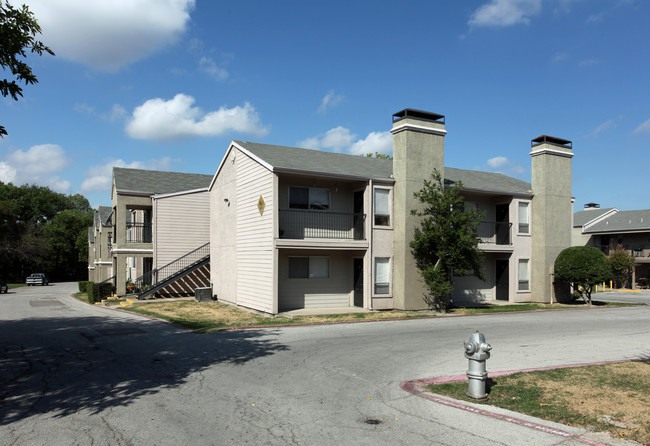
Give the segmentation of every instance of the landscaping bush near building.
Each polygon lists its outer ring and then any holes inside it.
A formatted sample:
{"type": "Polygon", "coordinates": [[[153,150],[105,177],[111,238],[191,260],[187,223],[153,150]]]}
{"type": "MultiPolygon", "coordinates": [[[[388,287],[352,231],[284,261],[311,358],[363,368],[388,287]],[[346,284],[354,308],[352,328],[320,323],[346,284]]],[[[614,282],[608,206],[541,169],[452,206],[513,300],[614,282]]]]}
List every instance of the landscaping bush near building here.
{"type": "Polygon", "coordinates": [[[95,299],[96,284],[93,282],[88,282],[87,285],[86,289],[87,295],[87,299],[89,303],[94,304],[96,300],[95,299]]]}
{"type": "Polygon", "coordinates": [[[78,287],[80,292],[85,293],[87,292],[88,285],[92,283],[94,283],[90,281],[79,281],[78,283],[78,287]]]}
{"type": "Polygon", "coordinates": [[[565,282],[571,283],[575,295],[581,297],[586,303],[591,304],[591,295],[593,287],[610,279],[612,272],[610,261],[601,250],[595,247],[587,246],[577,246],[563,249],[556,259],[554,267],[556,279],[565,282]]]}
{"type": "Polygon", "coordinates": [[[632,273],[634,268],[634,259],[631,254],[623,249],[621,245],[617,245],[615,250],[610,253],[609,258],[611,265],[613,279],[616,283],[616,287],[623,287],[627,286],[628,282],[631,284],[632,273]]]}

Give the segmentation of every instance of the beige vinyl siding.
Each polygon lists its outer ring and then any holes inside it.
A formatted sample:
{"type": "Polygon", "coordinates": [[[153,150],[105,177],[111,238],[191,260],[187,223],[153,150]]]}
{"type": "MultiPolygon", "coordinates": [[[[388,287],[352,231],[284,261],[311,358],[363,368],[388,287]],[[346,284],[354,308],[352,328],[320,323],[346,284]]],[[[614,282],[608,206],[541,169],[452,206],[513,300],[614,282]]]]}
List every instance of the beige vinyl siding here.
{"type": "Polygon", "coordinates": [[[221,300],[237,304],[236,278],[237,274],[236,249],[235,245],[237,224],[236,217],[237,202],[236,197],[236,171],[234,160],[237,155],[236,150],[231,150],[222,165],[210,193],[210,252],[211,256],[210,263],[211,282],[213,295],[221,300]]]}
{"type": "Polygon", "coordinates": [[[209,228],[210,210],[209,195],[207,191],[159,198],[155,200],[154,249],[154,268],[159,268],[185,255],[191,251],[209,242],[209,228]]]}
{"type": "Polygon", "coordinates": [[[273,173],[252,159],[239,153],[236,159],[237,181],[236,194],[237,205],[236,212],[236,252],[237,274],[236,284],[237,292],[237,304],[262,311],[272,313],[273,309],[274,271],[273,223],[274,209],[273,173]],[[260,196],[265,200],[265,207],[261,216],[258,207],[260,196]]]}
{"type": "Polygon", "coordinates": [[[350,301],[353,289],[353,258],[362,256],[363,252],[316,250],[282,250],[279,257],[278,292],[278,303],[280,311],[302,308],[340,308],[350,306],[350,301]],[[288,259],[293,256],[300,257],[327,257],[329,261],[329,278],[289,278],[288,259]]]}

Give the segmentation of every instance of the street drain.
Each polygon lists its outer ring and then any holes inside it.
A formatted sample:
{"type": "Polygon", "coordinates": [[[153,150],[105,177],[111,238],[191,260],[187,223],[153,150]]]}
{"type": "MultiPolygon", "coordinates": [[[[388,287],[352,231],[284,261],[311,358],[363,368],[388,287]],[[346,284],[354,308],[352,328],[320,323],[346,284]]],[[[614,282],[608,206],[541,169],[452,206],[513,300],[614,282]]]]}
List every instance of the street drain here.
{"type": "Polygon", "coordinates": [[[383,421],[379,419],[373,418],[368,418],[364,420],[364,423],[371,425],[378,425],[383,423],[383,421]]]}

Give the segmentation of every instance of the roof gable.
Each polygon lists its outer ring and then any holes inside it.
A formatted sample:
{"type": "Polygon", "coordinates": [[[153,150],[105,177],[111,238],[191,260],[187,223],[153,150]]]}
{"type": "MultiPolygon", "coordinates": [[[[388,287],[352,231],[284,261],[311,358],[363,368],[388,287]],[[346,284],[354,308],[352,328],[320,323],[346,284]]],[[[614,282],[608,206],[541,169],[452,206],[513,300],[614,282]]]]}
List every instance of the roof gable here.
{"type": "Polygon", "coordinates": [[[643,210],[621,211],[606,218],[584,229],[583,233],[599,233],[633,232],[641,232],[650,231],[650,209],[643,210]]]}

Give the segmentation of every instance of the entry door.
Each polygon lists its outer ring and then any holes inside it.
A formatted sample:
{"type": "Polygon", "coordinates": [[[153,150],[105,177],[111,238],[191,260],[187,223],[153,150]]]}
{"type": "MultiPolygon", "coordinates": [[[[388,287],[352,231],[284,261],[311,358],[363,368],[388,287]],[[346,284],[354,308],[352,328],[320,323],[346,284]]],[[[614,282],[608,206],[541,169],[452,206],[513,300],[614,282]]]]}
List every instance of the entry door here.
{"type": "Polygon", "coordinates": [[[495,266],[496,272],[496,299],[500,300],[509,301],[509,260],[496,260],[495,266]]]}
{"type": "Polygon", "coordinates": [[[363,258],[353,258],[354,267],[353,275],[354,281],[354,307],[363,307],[364,290],[363,269],[363,258]]]}

